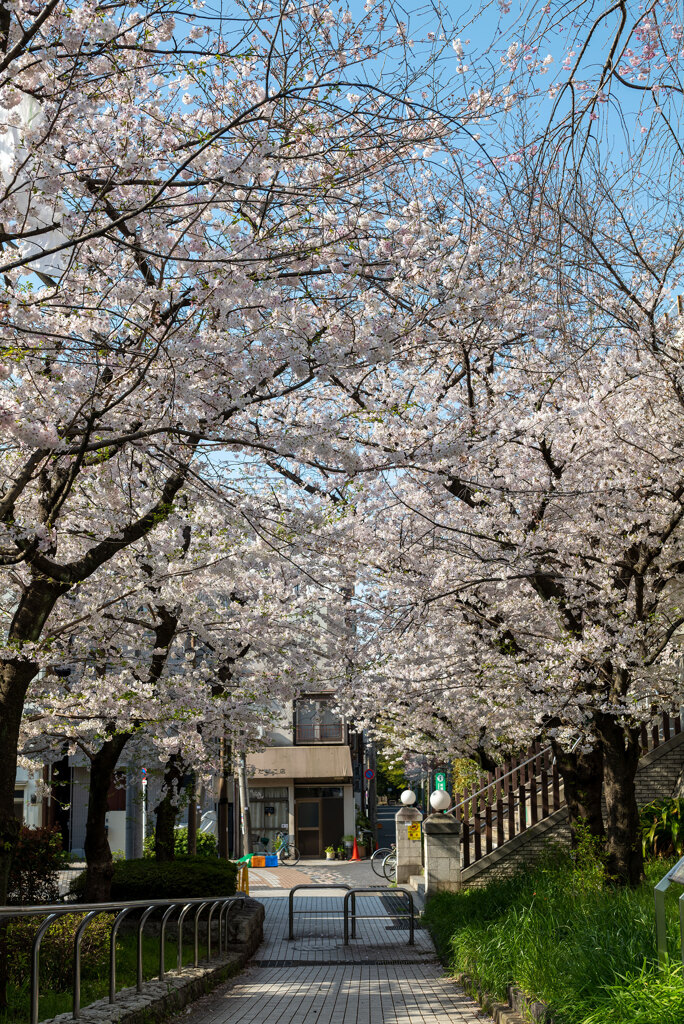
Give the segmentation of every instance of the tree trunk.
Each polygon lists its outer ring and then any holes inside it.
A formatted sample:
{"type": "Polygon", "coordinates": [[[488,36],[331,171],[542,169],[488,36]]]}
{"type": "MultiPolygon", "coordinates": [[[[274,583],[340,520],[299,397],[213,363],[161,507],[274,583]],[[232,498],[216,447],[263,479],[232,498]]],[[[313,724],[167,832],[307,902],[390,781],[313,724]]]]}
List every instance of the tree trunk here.
{"type": "Polygon", "coordinates": [[[159,861],[170,861],[174,859],[175,853],[175,825],[179,811],[178,801],[185,767],[179,754],[172,754],[168,760],[165,769],[161,799],[155,808],[156,821],[155,832],[155,858],[159,861]]]}
{"type": "Polygon", "coordinates": [[[564,785],[565,798],[568,808],[573,847],[577,844],[577,824],[583,822],[590,834],[599,839],[605,839],[605,829],[602,808],[603,784],[603,752],[599,743],[589,752],[576,751],[572,752],[562,750],[554,740],[552,746],[564,785]]]}
{"type": "Polygon", "coordinates": [[[113,864],[111,852],[106,832],[105,821],[108,808],[108,794],[121,753],[132,733],[122,733],[108,738],[91,760],[88,804],[85,841],[84,845],[87,864],[85,894],[84,898],[86,902],[105,902],[110,899],[113,864]]]}
{"type": "Polygon", "coordinates": [[[635,785],[635,779],[640,756],[640,743],[639,728],[621,725],[613,716],[598,713],[596,717],[597,730],[602,743],[604,755],[604,784],[607,815],[607,871],[618,883],[635,887],[643,878],[643,859],[635,785]]]}

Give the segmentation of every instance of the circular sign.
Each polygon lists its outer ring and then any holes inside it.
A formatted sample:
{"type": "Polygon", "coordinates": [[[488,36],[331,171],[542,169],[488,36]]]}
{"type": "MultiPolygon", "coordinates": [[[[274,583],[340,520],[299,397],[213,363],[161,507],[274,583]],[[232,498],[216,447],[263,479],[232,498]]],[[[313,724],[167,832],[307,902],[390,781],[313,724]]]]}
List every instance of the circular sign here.
{"type": "Polygon", "coordinates": [[[371,780],[375,777],[375,772],[373,769],[369,768],[365,770],[364,774],[366,779],[371,780]]]}

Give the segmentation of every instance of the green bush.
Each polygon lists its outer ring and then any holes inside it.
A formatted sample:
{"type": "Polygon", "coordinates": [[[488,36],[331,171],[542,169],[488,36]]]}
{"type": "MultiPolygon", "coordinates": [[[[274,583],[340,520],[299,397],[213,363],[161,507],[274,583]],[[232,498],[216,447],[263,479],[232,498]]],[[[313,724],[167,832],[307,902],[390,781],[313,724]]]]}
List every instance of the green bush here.
{"type": "Polygon", "coordinates": [[[8,882],[8,903],[26,905],[55,902],[59,897],[58,872],[65,862],[60,829],[55,826],[39,828],[30,828],[25,826],[20,829],[19,839],[13,855],[8,882]]]}
{"type": "Polygon", "coordinates": [[[511,878],[492,882],[485,887],[456,893],[438,893],[428,902],[425,917],[442,957],[453,971],[474,976],[483,989],[500,999],[505,997],[507,984],[514,984],[530,995],[548,1004],[555,1024],[680,1024],[684,1019],[684,981],[679,955],[677,892],[667,895],[668,942],[672,961],[664,971],[656,963],[653,888],[668,866],[661,861],[648,864],[646,882],[636,890],[614,888],[606,883],[601,866],[595,860],[575,865],[569,855],[556,850],[538,864],[511,878]]]}
{"type": "MultiPolygon", "coordinates": [[[[111,900],[118,901],[169,899],[233,895],[236,889],[237,866],[229,861],[197,856],[176,859],[172,861],[163,862],[145,858],[133,860],[115,862],[111,891],[111,900]]],[[[78,896],[82,895],[85,885],[85,871],[73,882],[72,891],[78,896]]]]}
{"type": "MultiPolygon", "coordinates": [[[[42,940],[40,950],[40,983],[42,988],[57,991],[66,991],[71,988],[73,977],[73,954],[75,931],[85,915],[81,914],[69,914],[56,920],[48,929],[42,940]]],[[[7,957],[9,981],[18,986],[30,978],[32,942],[41,919],[33,918],[22,918],[10,921],[7,931],[7,957]]],[[[97,977],[108,963],[112,916],[108,914],[102,914],[91,921],[84,933],[81,944],[81,970],[83,978],[97,977]]]]}
{"type": "Polygon", "coordinates": [[[640,815],[644,856],[668,857],[675,854],[680,857],[684,854],[684,799],[680,798],[655,800],[641,808],[640,815]]]}
{"type": "MultiPolygon", "coordinates": [[[[218,857],[217,837],[209,833],[197,832],[197,857],[214,858],[218,857]]],[[[188,857],[188,828],[184,826],[175,830],[174,852],[176,857],[188,857]]],[[[155,830],[145,838],[143,849],[144,857],[149,858],[154,857],[155,830]]]]}

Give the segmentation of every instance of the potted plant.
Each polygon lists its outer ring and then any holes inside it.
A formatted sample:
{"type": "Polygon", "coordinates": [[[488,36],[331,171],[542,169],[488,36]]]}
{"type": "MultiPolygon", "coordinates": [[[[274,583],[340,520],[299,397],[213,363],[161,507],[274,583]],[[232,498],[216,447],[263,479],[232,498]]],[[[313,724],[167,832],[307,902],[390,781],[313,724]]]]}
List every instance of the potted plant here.
{"type": "Polygon", "coordinates": [[[337,848],[337,859],[344,860],[346,859],[346,852],[344,843],[340,843],[337,848]]]}
{"type": "Polygon", "coordinates": [[[335,846],[330,845],[325,848],[326,859],[331,860],[335,859],[336,853],[335,846]]]}
{"type": "Polygon", "coordinates": [[[347,860],[351,856],[353,847],[354,839],[355,838],[353,834],[349,835],[342,835],[342,844],[343,842],[347,860]]]}

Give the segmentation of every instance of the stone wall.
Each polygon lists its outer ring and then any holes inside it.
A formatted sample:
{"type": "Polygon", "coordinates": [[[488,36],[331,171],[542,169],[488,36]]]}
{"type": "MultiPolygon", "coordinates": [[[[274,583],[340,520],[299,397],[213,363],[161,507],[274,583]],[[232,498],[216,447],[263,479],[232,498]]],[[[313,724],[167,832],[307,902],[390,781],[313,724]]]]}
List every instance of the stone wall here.
{"type": "MultiPolygon", "coordinates": [[[[523,865],[536,861],[548,842],[559,845],[570,846],[570,836],[567,808],[563,807],[507,842],[502,846],[461,871],[461,886],[482,886],[496,878],[507,877],[513,874],[523,865]]],[[[658,798],[671,797],[674,793],[684,766],[684,733],[679,733],[643,756],[640,762],[636,780],[637,800],[640,806],[658,798]]]]}

